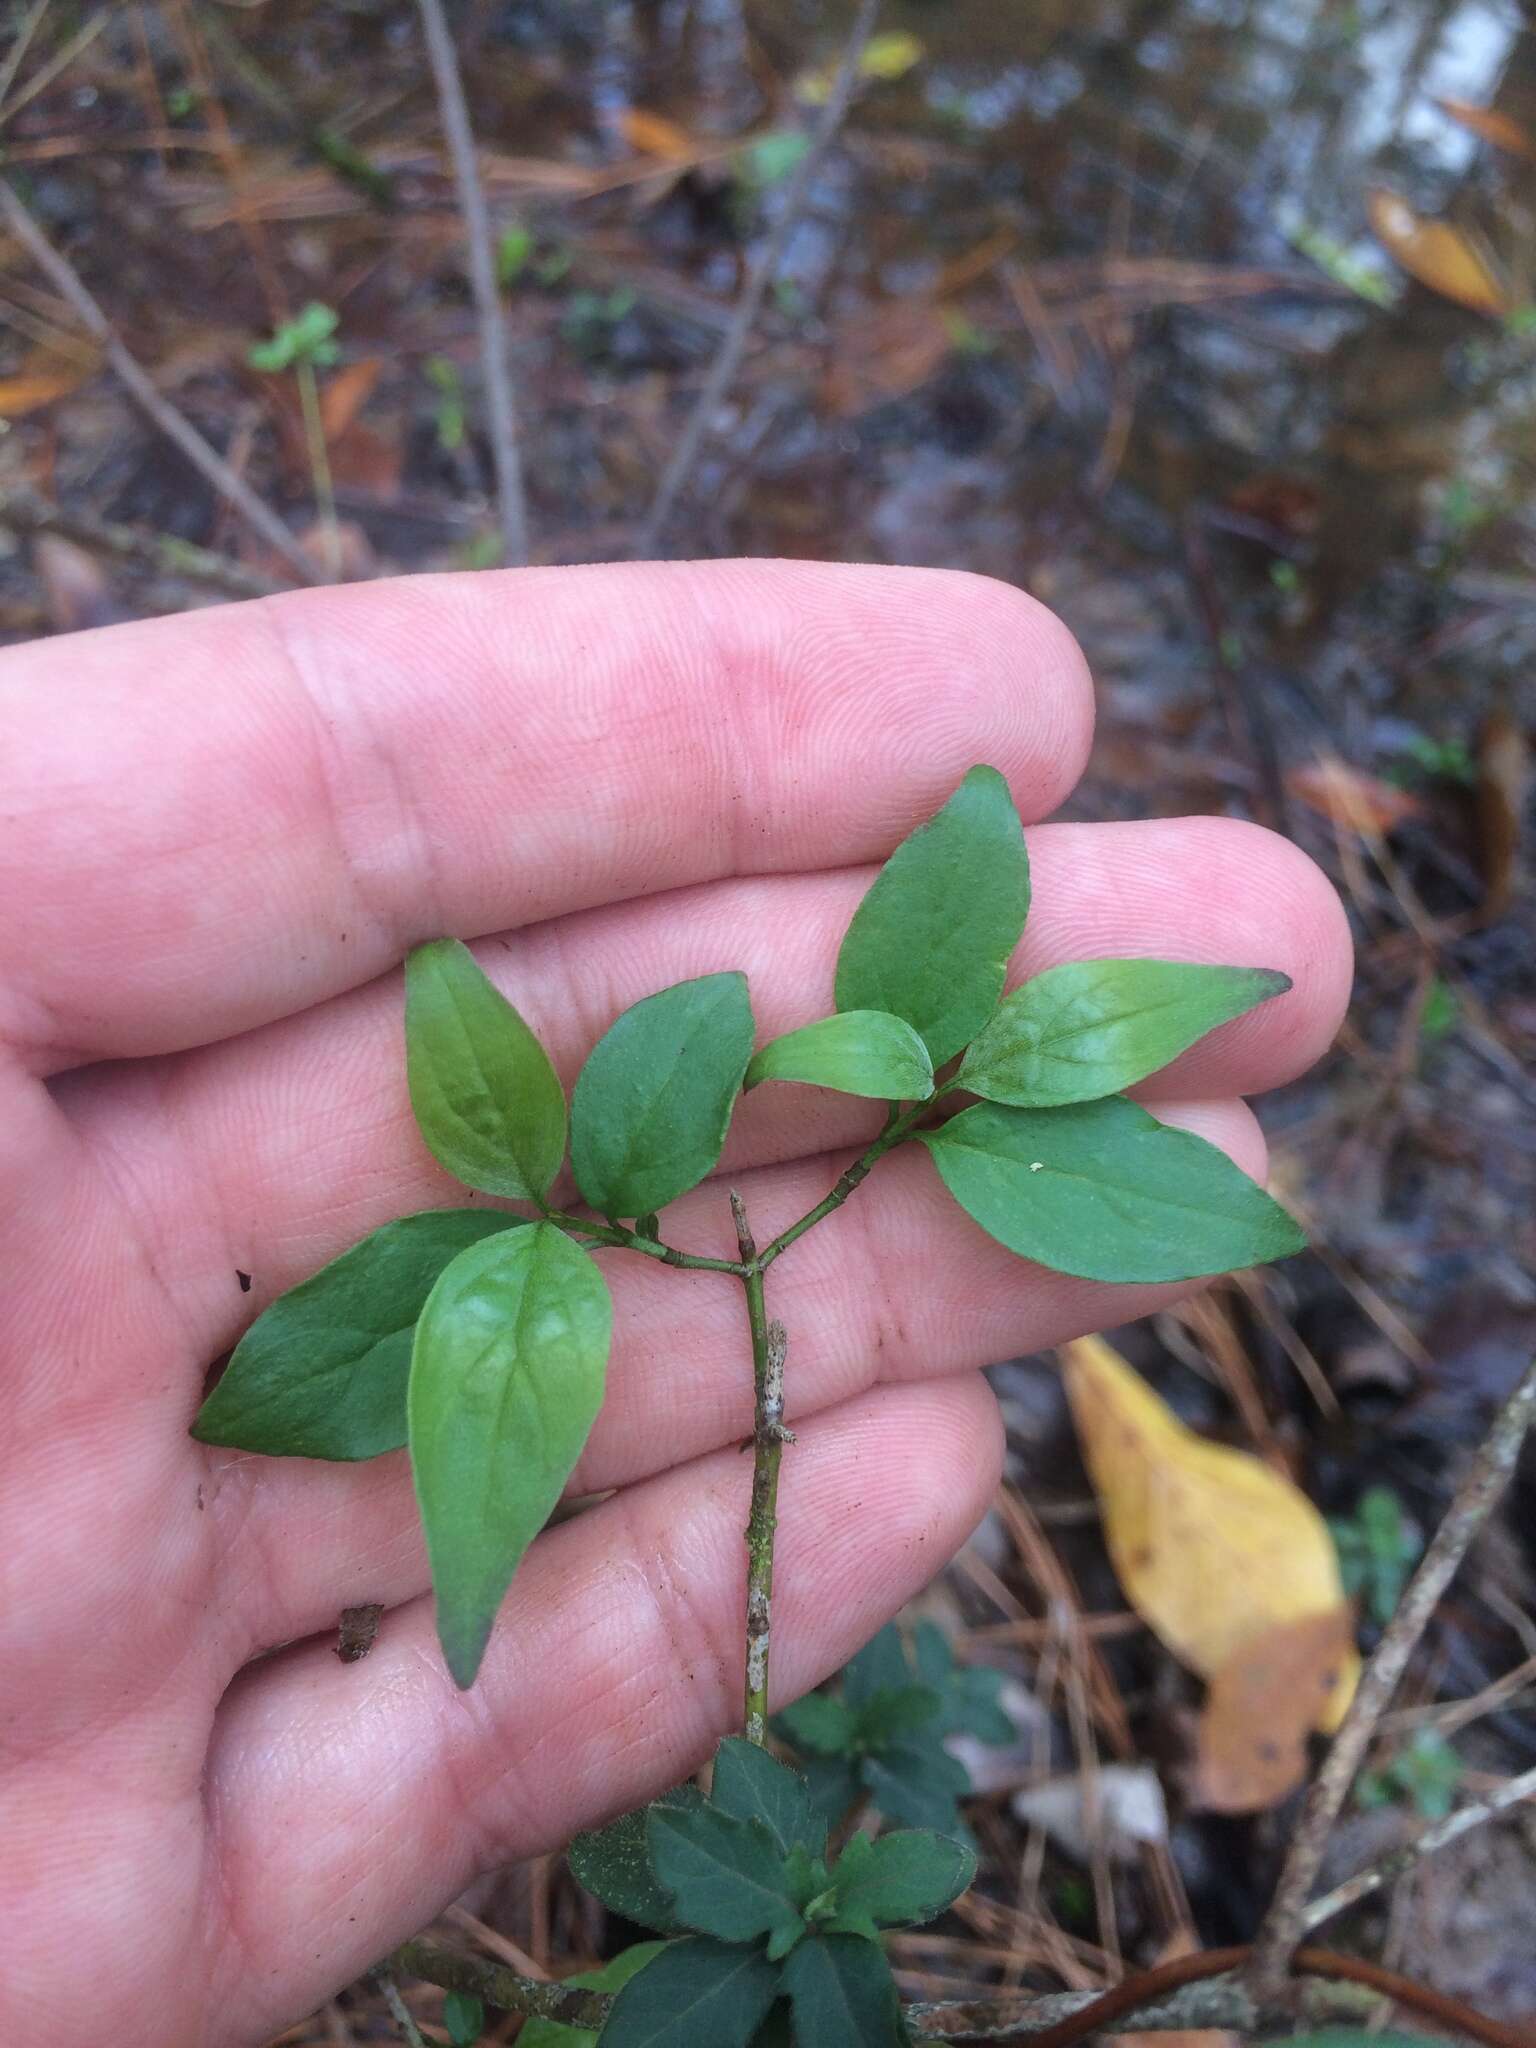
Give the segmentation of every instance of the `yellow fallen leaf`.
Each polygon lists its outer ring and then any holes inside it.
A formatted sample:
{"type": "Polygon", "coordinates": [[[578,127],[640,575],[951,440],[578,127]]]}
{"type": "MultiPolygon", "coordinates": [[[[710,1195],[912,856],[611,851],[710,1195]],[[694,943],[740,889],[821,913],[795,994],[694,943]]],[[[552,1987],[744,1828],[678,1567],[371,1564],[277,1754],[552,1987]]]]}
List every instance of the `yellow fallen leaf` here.
{"type": "Polygon", "coordinates": [[[1478,249],[1461,230],[1447,222],[1422,218],[1397,194],[1381,187],[1367,193],[1367,212],[1372,230],[1404,272],[1441,296],[1479,312],[1499,318],[1511,310],[1510,296],[1478,249]]]}
{"type": "Polygon", "coordinates": [[[1112,1348],[1095,1336],[1065,1347],[1066,1385],[1084,1456],[1102,1510],[1107,1546],[1126,1597],[1177,1658],[1211,1684],[1201,1739],[1202,1768],[1224,1811],[1251,1810],[1281,1797],[1302,1773],[1305,1733],[1335,1731],[1352,1696],[1359,1666],[1334,1543],[1321,1514],[1293,1484],[1248,1453],[1210,1442],[1191,1431],[1112,1348]]]}
{"type": "Polygon", "coordinates": [[[1267,1627],[1241,1647],[1212,1677],[1198,1732],[1194,1801],[1205,1810],[1227,1813],[1258,1812],[1279,1803],[1303,1781],[1306,1769],[1306,1738],[1314,1728],[1332,1729],[1353,1688],[1356,1668],[1353,1615],[1346,1607],[1267,1627]]]}

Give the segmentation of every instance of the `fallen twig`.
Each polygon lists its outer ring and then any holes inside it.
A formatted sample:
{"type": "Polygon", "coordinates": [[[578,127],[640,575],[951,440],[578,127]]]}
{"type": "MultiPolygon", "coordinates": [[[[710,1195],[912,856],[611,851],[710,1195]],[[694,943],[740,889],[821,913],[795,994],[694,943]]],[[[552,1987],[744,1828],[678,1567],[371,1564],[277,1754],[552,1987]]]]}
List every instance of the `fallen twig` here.
{"type": "Polygon", "coordinates": [[[1536,1768],[1508,1781],[1485,1799],[1466,1805],[1428,1828],[1412,1842],[1374,1866],[1359,1872],[1307,1906],[1302,1918],[1302,1929],[1308,1933],[1406,1872],[1424,1858],[1522,1801],[1536,1799],[1536,1768]]]}
{"type": "Polygon", "coordinates": [[[655,555],[723,398],[735,377],[750,334],[821,163],[843,120],[858,79],[860,62],[879,11],[879,0],[862,1],[810,146],[797,165],[786,188],[780,215],[751,265],[727,331],[710,367],[639,531],[634,552],[641,558],[655,555]]]}
{"type": "Polygon", "coordinates": [[[476,311],[505,564],[522,566],[528,559],[527,514],[504,317],[497,284],[490,224],[458,62],[440,0],[418,0],[443,126],[452,163],[466,239],[470,283],[476,311]]]}
{"type": "Polygon", "coordinates": [[[137,405],[259,536],[306,584],[321,581],[320,572],[272,510],[210,445],[189,420],[157,390],[146,372],[121,341],[106,314],[67,259],[51,243],[9,182],[0,178],[0,217],[70,306],[90,335],[100,344],[108,363],[137,405]]]}
{"type": "Polygon", "coordinates": [[[995,2022],[986,2002],[963,2008],[913,2007],[908,2014],[929,2038],[958,2042],[1029,2042],[1032,2048],[1066,2048],[1099,2032],[1232,2027],[1246,2034],[1289,2022],[1296,2012],[1287,1995],[1294,1988],[1306,1999],[1320,1981],[1341,1995],[1337,2004],[1326,1998],[1314,2018],[1359,2009],[1358,1994],[1343,1987],[1361,1987],[1492,2048],[1530,2048],[1528,2033],[1468,2009],[1458,2001],[1361,1958],[1306,1947],[1296,1952],[1290,1966],[1307,1984],[1293,1988],[1285,1980],[1273,1998],[1259,1997],[1239,1974],[1254,1952],[1245,1946],[1178,1956],[1130,1976],[1101,1994],[1071,1994],[1075,2009],[1052,2019],[1042,2024],[1044,2000],[1032,2000],[1006,2019],[995,2022]],[[946,2010],[956,2013],[962,2024],[936,2024],[946,2010]]]}
{"type": "Polygon", "coordinates": [[[0,502],[0,526],[21,534],[54,534],[81,547],[135,563],[159,575],[202,584],[238,598],[270,595],[288,587],[226,556],[167,535],[66,510],[27,490],[10,490],[0,502]]]}
{"type": "Polygon", "coordinates": [[[1290,1957],[1306,1926],[1306,1906],[1332,1829],[1382,1715],[1435,1608],[1513,1473],[1522,1441],[1536,1414],[1536,1366],[1533,1362],[1497,1415],[1361,1678],[1349,1711],[1312,1786],[1253,1952],[1252,1985],[1261,2003],[1273,1997],[1287,1975],[1290,1957]]]}

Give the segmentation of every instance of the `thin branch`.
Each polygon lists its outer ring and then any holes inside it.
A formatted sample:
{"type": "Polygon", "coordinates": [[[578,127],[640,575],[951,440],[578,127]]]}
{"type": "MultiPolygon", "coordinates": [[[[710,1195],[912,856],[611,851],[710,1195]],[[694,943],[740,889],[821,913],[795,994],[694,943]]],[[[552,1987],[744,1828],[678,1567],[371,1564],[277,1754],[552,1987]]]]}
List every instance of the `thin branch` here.
{"type": "Polygon", "coordinates": [[[1536,1768],[1509,1780],[1486,1798],[1459,1808],[1383,1861],[1351,1877],[1307,1907],[1302,1918],[1303,1931],[1309,1933],[1344,1910],[1392,1882],[1429,1855],[1523,1801],[1536,1799],[1536,1768]]]}
{"type": "Polygon", "coordinates": [[[385,1968],[411,1975],[442,1988],[481,1998],[485,2003],[507,2010],[595,2030],[601,2027],[613,2000],[609,1995],[529,1978],[503,1965],[488,1963],[415,1939],[395,1950],[385,1968]]]}
{"type": "Polygon", "coordinates": [[[634,551],[641,559],[658,554],[671,519],[725,395],[734,380],[769,287],[776,276],[791,235],[800,218],[815,177],[847,111],[858,79],[860,62],[879,12],[879,0],[862,1],[811,143],[786,185],[780,215],[753,261],[727,329],[666,468],[649,511],[640,528],[634,551]]]}
{"type": "Polygon", "coordinates": [[[505,563],[517,567],[529,560],[527,515],[503,307],[498,289],[491,229],[460,72],[441,0],[418,0],[442,123],[451,159],[466,239],[470,283],[476,311],[505,563]]]}
{"type": "Polygon", "coordinates": [[[910,1136],[917,1122],[932,1105],[931,1101],[916,1104],[904,1113],[894,1108],[881,1135],[840,1177],[826,1196],[762,1250],[758,1263],[765,1269],[806,1232],[843,1204],[868,1175],[880,1158],[910,1136]]]}
{"type": "Polygon", "coordinates": [[[0,216],[101,347],[107,361],[135,403],[270,548],[274,550],[304,583],[320,581],[316,566],[268,506],[201,435],[188,419],[157,390],[147,373],[119,339],[109,319],[67,259],[56,249],[8,182],[0,178],[0,216]]]}
{"type": "MultiPolygon", "coordinates": [[[[86,22],[9,100],[0,112],[0,120],[7,122],[58,77],[101,33],[111,20],[112,9],[104,8],[86,22]]],[[[25,35],[30,36],[31,23],[24,30],[25,35]]]]}
{"type": "Polygon", "coordinates": [[[763,1269],[742,1199],[733,1189],[729,1198],[738,1241],[752,1343],[754,1382],[753,1480],[746,1538],[748,1561],[744,1703],[744,1732],[747,1740],[763,1747],[767,1740],[768,1688],[777,1497],[783,1446],[795,1438],[784,1426],[784,1374],[787,1340],[783,1324],[766,1317],[763,1269]]]}
{"type": "Polygon", "coordinates": [[[414,2017],[405,2004],[391,1971],[381,1968],[375,1974],[375,1980],[403,2040],[409,2048],[428,2048],[414,2017]]]}
{"type": "Polygon", "coordinates": [[[0,65],[0,123],[6,118],[5,102],[27,50],[51,0],[34,0],[34,4],[14,37],[11,48],[0,65]]]}
{"type": "Polygon", "coordinates": [[[1246,1946],[1180,1956],[1131,1975],[1101,1994],[1069,1994],[1074,2010],[1062,2012],[1063,2000],[1030,2000],[1003,2018],[991,2001],[964,2007],[916,2006],[907,2015],[924,2029],[924,2038],[961,2042],[1028,2042],[1032,2048],[1065,2048],[1103,2032],[1231,2025],[1246,2035],[1293,2023],[1298,2002],[1313,2007],[1313,2018],[1360,2012],[1360,1988],[1492,2048],[1530,2048],[1528,2032],[1474,2011],[1458,2001],[1365,1959],[1308,1947],[1296,1951],[1291,1965],[1301,1978],[1326,1982],[1330,1993],[1317,2013],[1318,1993],[1311,1983],[1292,1985],[1287,1978],[1270,1997],[1261,1996],[1238,1974],[1254,1953],[1246,1946]],[[1185,2002],[1168,1995],[1198,1988],[1207,1996],[1185,2002]],[[1048,2022],[1041,2008],[1048,2003],[1056,2008],[1048,2022]]]}
{"type": "Polygon", "coordinates": [[[288,587],[230,558],[169,535],[107,521],[57,506],[30,491],[14,488],[0,502],[0,526],[22,535],[54,534],[81,547],[127,561],[160,576],[201,584],[238,598],[270,595],[288,587]]]}
{"type": "Polygon", "coordinates": [[[1536,1415],[1536,1366],[1533,1362],[1500,1411],[1471,1464],[1360,1681],[1349,1710],[1312,1787],[1254,1949],[1253,1986],[1261,2001],[1273,1995],[1286,1976],[1289,1957],[1304,1930],[1306,1907],[1331,1832],[1380,1719],[1435,1608],[1512,1475],[1524,1436],[1536,1415]]]}

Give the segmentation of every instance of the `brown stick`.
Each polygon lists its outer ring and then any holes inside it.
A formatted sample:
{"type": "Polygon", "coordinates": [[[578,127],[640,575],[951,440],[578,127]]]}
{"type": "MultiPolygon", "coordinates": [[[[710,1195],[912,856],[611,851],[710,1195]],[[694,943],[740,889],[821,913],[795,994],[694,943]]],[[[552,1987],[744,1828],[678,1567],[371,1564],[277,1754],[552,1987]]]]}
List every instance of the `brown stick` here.
{"type": "Polygon", "coordinates": [[[1309,1794],[1253,1953],[1252,1986],[1260,2003],[1272,1998],[1287,1975],[1290,1955],[1304,1931],[1306,1906],[1331,1832],[1382,1715],[1437,1604],[1512,1475],[1522,1442],[1536,1414],[1536,1366],[1534,1362],[1503,1406],[1475,1456],[1358,1685],[1354,1699],[1309,1794]]]}
{"type": "Polygon", "coordinates": [[[277,516],[202,436],[189,420],[157,390],[147,373],[120,340],[109,319],[67,259],[51,243],[8,181],[0,178],[0,216],[101,347],[108,363],[136,404],[258,535],[307,584],[322,580],[317,569],[277,516]]]}
{"type": "Polygon", "coordinates": [[[529,560],[527,513],[503,308],[497,285],[491,230],[465,95],[452,39],[440,0],[418,0],[443,126],[452,164],[465,233],[470,281],[476,313],[505,564],[518,567],[529,560]]]}
{"type": "Polygon", "coordinates": [[[1418,1838],[1376,1865],[1355,1874],[1306,1908],[1303,1918],[1304,1932],[1311,1931],[1412,1868],[1418,1861],[1520,1802],[1536,1799],[1536,1768],[1506,1782],[1486,1798],[1460,1808],[1424,1831],[1418,1838]]]}
{"type": "Polygon", "coordinates": [[[201,584],[240,599],[268,595],[289,587],[227,557],[169,535],[99,519],[59,507],[28,490],[12,490],[0,502],[0,526],[22,534],[54,534],[81,547],[134,563],[160,576],[201,584]]]}
{"type": "MultiPolygon", "coordinates": [[[[1241,1969],[1254,1953],[1246,1946],[1180,1956],[1125,1979],[1060,2023],[1042,2030],[1028,2025],[984,2037],[995,2041],[1028,2041],[1031,2048],[1068,2048],[1168,1991],[1241,1969]]],[[[1485,2044],[1485,2048],[1532,2048],[1528,2032],[1475,2012],[1443,1994],[1363,1959],[1308,1947],[1295,1952],[1293,1967],[1299,1975],[1362,1985],[1412,2011],[1485,2044]]],[[[1259,2002],[1256,2009],[1262,2014],[1267,2008],[1259,2002]]]]}
{"type": "Polygon", "coordinates": [[[653,503],[639,531],[634,552],[640,559],[655,555],[722,400],[735,377],[766,293],[778,270],[787,242],[800,216],[813,179],[845,115],[859,75],[859,63],[879,12],[879,0],[862,1],[810,146],[796,168],[785,191],[781,214],[751,266],[728,328],[661,479],[653,503]]]}

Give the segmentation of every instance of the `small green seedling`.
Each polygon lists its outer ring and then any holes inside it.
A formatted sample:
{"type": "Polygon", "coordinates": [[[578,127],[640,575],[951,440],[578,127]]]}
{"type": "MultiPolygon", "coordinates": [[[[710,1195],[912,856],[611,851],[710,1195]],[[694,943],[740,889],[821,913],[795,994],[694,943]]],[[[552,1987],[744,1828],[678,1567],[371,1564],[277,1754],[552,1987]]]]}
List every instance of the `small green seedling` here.
{"type": "Polygon", "coordinates": [[[561,315],[560,330],[563,339],[574,352],[589,362],[598,362],[611,354],[617,329],[636,307],[638,295],[630,286],[617,286],[605,291],[581,289],[571,294],[561,315]]]}
{"type": "Polygon", "coordinates": [[[426,359],[423,365],[424,375],[436,394],[434,402],[434,427],[439,448],[449,454],[456,453],[465,443],[466,413],[462,380],[457,365],[448,357],[435,355],[426,359]]]}
{"type": "Polygon", "coordinates": [[[1355,1788],[1355,1802],[1364,1809],[1374,1809],[1397,1801],[1411,1805],[1422,1820],[1443,1820],[1451,1811],[1464,1768],[1460,1759],[1447,1741],[1431,1728],[1421,1728],[1381,1766],[1361,1773],[1355,1788]]]}
{"type": "MultiPolygon", "coordinates": [[[[756,1395],[747,1580],[743,1741],[725,1745],[708,1808],[677,1797],[604,1833],[629,1845],[616,1864],[578,1850],[578,1874],[621,1912],[678,1935],[621,1989],[603,2033],[604,2044],[695,2042],[743,2048],[761,2026],[804,2048],[905,2039],[877,1929],[936,1914],[969,1878],[970,1851],[952,1838],[893,1835],[825,1863],[827,1793],[766,1758],[774,1523],[785,1429],[785,1329],[766,1312],[766,1275],[800,1238],[834,1214],[898,1146],[926,1151],[941,1185],[984,1233],[1034,1265],[1099,1282],[1177,1282],[1288,1255],[1304,1244],[1296,1223],[1215,1146],[1157,1120],[1125,1093],[1209,1032],[1290,986],[1277,971],[1133,959],[1069,962],[1003,993],[1030,904],[1024,832],[1002,775],[977,766],[938,813],[895,850],[857,909],[837,957],[830,1013],[759,1045],[745,976],[714,972],[649,995],[620,1015],[591,1051],[569,1098],[534,1031],[455,939],[419,946],[405,965],[406,1081],[423,1145],[466,1189],[519,1207],[466,1203],[389,1222],[267,1308],[242,1339],[192,1427],[202,1441],[270,1455],[358,1461],[408,1445],[448,1671],[461,1688],[474,1684],[511,1578],[564,1491],[603,1401],[612,1319],[606,1264],[614,1252],[742,1286],[756,1395]],[[884,1128],[812,1208],[760,1248],[734,1194],[737,1258],[701,1257],[668,1242],[658,1215],[715,1172],[740,1094],[771,1083],[820,1086],[885,1102],[884,1128]],[[568,1159],[579,1205],[559,1206],[554,1191],[568,1159]]],[[[938,1744],[948,1726],[1002,1729],[984,1677],[954,1673],[934,1634],[921,1633],[912,1667],[879,1638],[837,1701],[790,1711],[796,1739],[841,1706],[857,1732],[818,1755],[844,1777],[856,1748],[860,1782],[889,1813],[932,1812],[951,1825],[965,1776],[938,1744]],[[893,1744],[923,1761],[916,1774],[877,1769],[893,1744]]]]}
{"type": "Polygon", "coordinates": [[[294,318],[279,325],[269,339],[255,344],[247,351],[247,363],[256,370],[272,374],[293,371],[299,394],[310,470],[332,576],[340,574],[340,549],[332,475],[315,371],[335,365],[341,352],[335,338],[340,319],[333,308],[312,300],[294,318]]]}
{"type": "Polygon", "coordinates": [[[856,1833],[837,1856],[828,1851],[828,1828],[798,1775],[746,1740],[728,1737],[717,1753],[708,1801],[691,1785],[572,1844],[571,1865],[579,1880],[616,1913],[669,1937],[666,1946],[619,1992],[601,2036],[605,2048],[728,2048],[753,2042],[777,2002],[786,2003],[792,2040],[806,2048],[846,2048],[849,2043],[899,2040],[898,1994],[881,1943],[881,1929],[925,1923],[944,1911],[971,1883],[976,1861],[969,1847],[928,1830],[903,1830],[874,1839],[856,1833]]]}
{"type": "Polygon", "coordinates": [[[1378,1627],[1385,1627],[1391,1619],[1422,1546],[1417,1531],[1404,1514],[1400,1500],[1393,1490],[1379,1485],[1365,1490],[1351,1517],[1330,1521],[1346,1594],[1361,1598],[1363,1610],[1378,1627]]]}
{"type": "Polygon", "coordinates": [[[999,1702],[1003,1679],[994,1671],[957,1665],[942,1632],[928,1621],[917,1626],[910,1656],[894,1623],[879,1633],[845,1668],[838,1687],[809,1694],[775,1718],[775,1732],[806,1759],[801,1766],[813,1804],[831,1827],[867,1800],[886,1817],[907,1826],[933,1828],[961,1840],[967,1836],[957,1803],[971,1788],[966,1768],[945,1748],[945,1737],[962,1730],[996,1745],[1014,1741],[1017,1731],[999,1702]]]}

